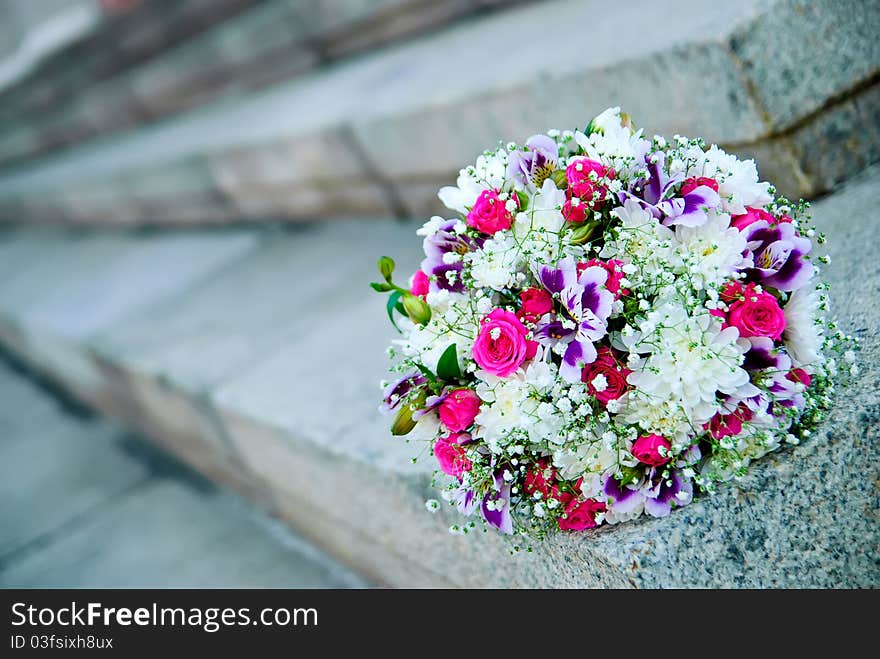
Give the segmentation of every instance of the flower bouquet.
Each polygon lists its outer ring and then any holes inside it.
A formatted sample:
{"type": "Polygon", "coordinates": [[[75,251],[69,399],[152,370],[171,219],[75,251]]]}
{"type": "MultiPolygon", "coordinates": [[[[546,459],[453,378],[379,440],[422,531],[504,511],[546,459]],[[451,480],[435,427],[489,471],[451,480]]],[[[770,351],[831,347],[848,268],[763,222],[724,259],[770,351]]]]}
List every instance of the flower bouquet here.
{"type": "Polygon", "coordinates": [[[819,281],[813,242],[825,240],[808,225],[807,203],[792,204],[759,179],[756,166],[696,139],[645,137],[617,107],[595,117],[583,131],[553,131],[488,151],[460,172],[456,187],[443,187],[438,194],[452,217],[433,217],[419,230],[426,257],[405,288],[393,282],[394,261],[384,256],[378,263],[383,280],[371,286],[388,294],[388,314],[402,335],[389,349],[396,378],[385,386],[382,409],[395,416],[391,432],[425,442],[448,481],[442,497],[471,519],[451,528],[466,533],[478,519],[506,534],[518,532],[538,537],[552,529],[576,531],[646,516],[661,517],[691,502],[696,490],[711,493],[718,483],[743,474],[752,460],[807,436],[830,404],[831,379],[842,360],[852,362],[851,340],[826,321],[826,286],[819,281]]]}

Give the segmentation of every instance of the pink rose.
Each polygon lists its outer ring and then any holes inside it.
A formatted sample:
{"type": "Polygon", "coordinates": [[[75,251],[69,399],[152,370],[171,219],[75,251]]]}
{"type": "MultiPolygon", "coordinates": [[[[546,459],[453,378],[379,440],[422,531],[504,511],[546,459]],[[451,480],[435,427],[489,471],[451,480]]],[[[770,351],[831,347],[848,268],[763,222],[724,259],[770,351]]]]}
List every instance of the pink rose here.
{"type": "Polygon", "coordinates": [[[585,221],[586,217],[587,205],[578,199],[578,203],[573,204],[570,190],[562,209],[563,215],[568,222],[575,223],[580,223],[585,221]]]}
{"type": "Polygon", "coordinates": [[[786,326],[785,316],[775,297],[768,293],[756,293],[752,291],[746,291],[743,299],[734,302],[730,307],[728,315],[728,324],[738,328],[741,337],[768,337],[777,341],[781,336],[786,326]]]}
{"type": "Polygon", "coordinates": [[[553,301],[551,296],[546,290],[538,288],[530,288],[520,292],[520,297],[522,304],[520,317],[532,322],[534,322],[553,309],[553,301]]]}
{"type": "Polygon", "coordinates": [[[566,169],[566,176],[571,194],[582,199],[584,205],[588,208],[592,209],[607,197],[607,188],[601,179],[614,177],[614,172],[597,161],[585,158],[577,158],[572,160],[566,169]]]}
{"type": "Polygon", "coordinates": [[[718,183],[715,179],[708,177],[696,177],[688,179],[683,183],[679,194],[683,197],[699,187],[704,186],[708,187],[717,193],[719,189],[718,183]]]}
{"type": "Polygon", "coordinates": [[[602,267],[608,274],[605,284],[605,288],[615,295],[615,299],[619,299],[623,295],[629,295],[629,290],[621,290],[620,283],[624,276],[622,268],[624,263],[617,259],[611,259],[607,261],[603,261],[598,259],[592,259],[584,263],[578,263],[576,267],[578,276],[589,267],[596,266],[602,267]]]}
{"type": "Polygon", "coordinates": [[[671,460],[671,445],[669,441],[661,435],[654,434],[640,436],[634,443],[631,452],[636,459],[645,464],[656,467],[662,466],[671,460]],[[665,455],[661,455],[660,447],[663,447],[665,455]]]}
{"type": "Polygon", "coordinates": [[[483,190],[480,194],[466,219],[467,225],[487,234],[492,235],[499,231],[509,229],[513,222],[513,217],[506,207],[505,202],[499,198],[499,192],[495,190],[483,190]]]}
{"type": "Polygon", "coordinates": [[[581,380],[587,384],[588,391],[605,406],[611,400],[615,400],[621,397],[628,389],[626,378],[632,371],[619,364],[612,350],[604,345],[597,349],[597,359],[583,368],[581,380]],[[606,382],[605,387],[599,390],[593,382],[599,374],[603,376],[606,382]]]}
{"type": "Polygon", "coordinates": [[[564,530],[579,531],[591,528],[595,528],[598,524],[596,519],[598,514],[606,510],[606,504],[592,499],[580,500],[582,499],[573,499],[566,506],[565,511],[565,515],[559,519],[559,529],[564,530]]]}
{"type": "Polygon", "coordinates": [[[773,224],[777,221],[770,213],[760,208],[746,207],[747,213],[736,216],[731,220],[731,225],[741,231],[753,223],[762,220],[766,220],[769,224],[773,224]]]}
{"type": "Polygon", "coordinates": [[[442,422],[451,432],[458,432],[464,430],[472,425],[480,409],[481,402],[475,391],[465,388],[455,390],[448,394],[439,407],[439,415],[442,422]]]}
{"type": "Polygon", "coordinates": [[[528,331],[514,313],[500,309],[495,309],[483,319],[479,334],[473,348],[473,356],[478,365],[484,370],[499,377],[506,377],[517,370],[526,358],[528,346],[525,337],[528,331]]]}
{"type": "Polygon", "coordinates": [[[446,474],[460,478],[462,474],[472,468],[471,462],[467,459],[463,445],[471,440],[471,436],[466,433],[453,433],[448,436],[437,439],[434,445],[434,454],[442,471],[446,474]]]}
{"type": "Polygon", "coordinates": [[[420,297],[424,299],[429,291],[429,278],[427,274],[420,269],[413,274],[412,281],[410,288],[410,293],[415,296],[420,297]]]}

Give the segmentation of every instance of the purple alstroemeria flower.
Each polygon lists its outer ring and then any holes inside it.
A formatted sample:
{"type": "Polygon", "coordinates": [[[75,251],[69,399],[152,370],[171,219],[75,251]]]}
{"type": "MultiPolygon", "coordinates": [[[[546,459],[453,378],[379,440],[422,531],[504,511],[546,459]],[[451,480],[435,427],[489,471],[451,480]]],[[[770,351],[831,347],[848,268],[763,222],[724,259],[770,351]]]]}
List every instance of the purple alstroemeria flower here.
{"type": "Polygon", "coordinates": [[[413,371],[406,374],[397,381],[390,384],[386,387],[383,393],[383,402],[380,406],[380,411],[384,413],[389,413],[395,410],[411,391],[425,384],[427,381],[424,375],[417,371],[413,371]]]}
{"type": "Polygon", "coordinates": [[[504,534],[513,534],[512,519],[510,509],[511,486],[499,475],[495,475],[495,487],[484,496],[481,506],[482,515],[488,524],[495,527],[504,534]],[[492,509],[488,508],[491,501],[492,509]]]}
{"type": "Polygon", "coordinates": [[[474,242],[467,236],[453,231],[458,220],[449,220],[441,225],[435,233],[426,237],[423,242],[423,249],[426,257],[421,264],[421,270],[431,277],[430,290],[435,291],[442,289],[460,293],[464,292],[465,288],[461,278],[463,267],[462,262],[446,263],[444,259],[445,255],[451,253],[462,255],[472,250],[475,246],[474,242]],[[453,282],[449,283],[449,272],[454,272],[453,282]]]}
{"type": "Polygon", "coordinates": [[[474,491],[464,486],[460,485],[452,495],[452,500],[455,504],[458,512],[466,516],[470,516],[476,512],[477,508],[481,501],[474,491]]]}
{"type": "Polygon", "coordinates": [[[638,487],[632,488],[628,486],[623,486],[613,475],[609,475],[604,483],[603,490],[607,498],[606,503],[609,509],[615,512],[623,514],[627,514],[635,510],[639,505],[645,501],[645,496],[638,487]]]}
{"type": "Polygon", "coordinates": [[[510,154],[507,169],[507,177],[514,180],[523,185],[532,183],[539,188],[554,170],[558,159],[558,148],[554,140],[545,135],[534,135],[526,141],[527,151],[516,151],[510,154]]]}
{"type": "Polygon", "coordinates": [[[655,153],[646,156],[648,178],[636,181],[629,191],[622,191],[619,196],[622,203],[631,198],[637,201],[665,226],[677,226],[694,227],[703,225],[707,220],[707,210],[718,207],[721,203],[720,197],[716,191],[707,186],[699,186],[684,195],[676,196],[675,187],[683,181],[683,174],[667,175],[664,168],[665,154],[655,153]]]}
{"type": "Polygon", "coordinates": [[[586,267],[578,276],[576,265],[572,259],[566,258],[559,262],[558,267],[542,266],[536,274],[538,281],[559,300],[563,310],[555,319],[550,318],[535,330],[535,340],[544,345],[553,346],[559,343],[566,344],[559,373],[568,382],[580,381],[582,368],[596,359],[597,354],[593,343],[607,334],[606,320],[611,313],[614,295],[604,287],[607,277],[607,270],[597,266],[586,267]]]}
{"type": "Polygon", "coordinates": [[[749,225],[743,230],[748,248],[753,253],[754,267],[746,271],[749,277],[759,283],[789,292],[796,290],[807,284],[812,276],[812,266],[803,258],[810,252],[812,245],[810,240],[796,235],[795,227],[790,222],[783,222],[772,225],[765,220],[759,220],[749,225]]]}
{"type": "Polygon", "coordinates": [[[751,346],[744,356],[743,367],[750,371],[759,373],[757,377],[763,388],[749,406],[767,410],[771,404],[778,404],[784,407],[795,407],[802,409],[806,402],[802,392],[803,387],[793,380],[787,378],[792,369],[791,357],[776,348],[772,340],[766,337],[749,337],[751,346]]]}
{"type": "Polygon", "coordinates": [[[643,492],[646,496],[645,503],[645,512],[654,517],[666,517],[671,511],[673,506],[680,507],[689,504],[693,497],[693,487],[690,480],[683,477],[680,471],[676,469],[671,471],[669,478],[663,478],[659,471],[655,476],[653,485],[643,492]]]}

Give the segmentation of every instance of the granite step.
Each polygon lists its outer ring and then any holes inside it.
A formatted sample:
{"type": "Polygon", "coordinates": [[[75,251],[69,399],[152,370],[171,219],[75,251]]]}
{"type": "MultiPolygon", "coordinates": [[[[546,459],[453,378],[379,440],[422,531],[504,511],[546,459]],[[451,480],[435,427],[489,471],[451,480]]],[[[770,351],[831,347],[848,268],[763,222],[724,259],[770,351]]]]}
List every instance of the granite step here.
{"type": "Polygon", "coordinates": [[[184,224],[269,219],[304,220],[317,217],[379,215],[423,217],[439,209],[435,189],[452,181],[459,168],[500,140],[521,139],[548,127],[576,127],[609,105],[621,105],[651,133],[699,135],[742,154],[758,156],[762,174],[790,196],[815,196],[880,157],[880,46],[872,28],[878,21],[878,4],[846,0],[748,0],[719,7],[696,0],[625,3],[609,13],[601,0],[546,0],[458,23],[429,35],[332,64],[243,98],[215,102],[146,126],[82,144],[0,175],[0,218],[76,222],[184,224]],[[590,40],[566,37],[563,25],[589,28],[590,40]],[[620,25],[640,37],[620,46],[620,25]]]}
{"type": "Polygon", "coordinates": [[[78,43],[74,54],[61,46],[52,58],[53,66],[34,67],[25,81],[4,85],[0,74],[0,165],[4,166],[96,137],[148,123],[170,114],[218,99],[240,95],[302,74],[334,60],[433,30],[462,17],[513,4],[521,0],[446,0],[442,3],[425,0],[255,0],[146,3],[124,21],[100,21],[94,5],[83,7],[96,16],[92,28],[96,33],[85,43],[78,43]]]}
{"type": "Polygon", "coordinates": [[[644,520],[580,535],[557,535],[527,553],[511,554],[511,545],[497,534],[450,535],[453,512],[427,513],[424,502],[438,495],[431,485],[431,459],[409,460],[415,448],[389,435],[386,418],[377,414],[378,382],[386,370],[384,348],[392,337],[381,299],[366,288],[378,254],[392,254],[405,272],[420,261],[414,223],[368,218],[340,222],[194,232],[78,232],[24,228],[0,234],[0,341],[20,358],[90,407],[127,423],[211,478],[242,492],[333,555],[376,582],[404,586],[827,587],[880,585],[880,392],[872,385],[880,376],[879,269],[873,256],[874,219],[868,211],[880,190],[880,168],[874,167],[813,206],[815,222],[827,235],[832,264],[825,270],[840,326],[863,340],[858,381],[840,392],[830,419],[808,441],[758,462],[746,476],[662,520],[644,520]]]}
{"type": "Polygon", "coordinates": [[[366,582],[245,501],[207,481],[187,467],[170,459],[118,424],[77,411],[4,361],[0,361],[0,528],[0,587],[104,587],[362,587],[366,582]]]}

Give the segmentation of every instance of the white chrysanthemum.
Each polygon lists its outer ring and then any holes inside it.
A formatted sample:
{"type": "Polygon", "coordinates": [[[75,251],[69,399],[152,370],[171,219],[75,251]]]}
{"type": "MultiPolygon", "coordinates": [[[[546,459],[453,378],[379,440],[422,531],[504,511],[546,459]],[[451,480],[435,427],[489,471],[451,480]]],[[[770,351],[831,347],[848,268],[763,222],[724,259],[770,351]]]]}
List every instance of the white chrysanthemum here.
{"type": "Polygon", "coordinates": [[[644,166],[644,158],[650,148],[650,142],[642,137],[642,129],[633,133],[630,127],[623,125],[619,106],[606,110],[592,120],[592,125],[595,131],[589,135],[579,131],[575,133],[575,139],[589,158],[611,166],[619,176],[628,176],[636,169],[644,166]]]}
{"type": "Polygon", "coordinates": [[[815,366],[825,360],[820,351],[822,343],[821,329],[816,322],[818,312],[819,298],[818,291],[812,286],[808,286],[793,292],[784,309],[786,327],[782,339],[795,367],[815,366]]]}
{"type": "Polygon", "coordinates": [[[520,251],[516,242],[508,231],[499,232],[492,238],[485,241],[482,249],[469,252],[464,258],[470,265],[470,273],[477,287],[486,287],[500,291],[511,286],[521,265],[520,251]]]}
{"type": "Polygon", "coordinates": [[[484,402],[475,420],[477,426],[474,436],[484,440],[492,453],[500,453],[504,440],[508,434],[522,427],[525,421],[522,406],[527,399],[528,392],[525,383],[520,377],[514,376],[503,380],[478,370],[477,375],[483,380],[477,383],[476,392],[484,402]]]}
{"type": "Polygon", "coordinates": [[[688,274],[692,285],[697,290],[719,285],[741,269],[752,266],[751,256],[743,257],[747,250],[746,240],[739,230],[730,226],[730,216],[725,213],[710,212],[706,223],[696,227],[678,226],[675,232],[679,246],[677,250],[688,274]]]}
{"type": "Polygon", "coordinates": [[[653,280],[681,265],[681,260],[675,250],[675,233],[669,228],[664,226],[636,201],[629,198],[622,206],[613,210],[612,214],[621,220],[621,225],[615,229],[616,237],[606,241],[601,254],[602,258],[613,258],[639,265],[631,273],[627,271],[627,278],[635,288],[644,280],[653,280]]]}
{"type": "Polygon", "coordinates": [[[562,207],[565,201],[565,192],[560,190],[552,180],[548,179],[543,185],[540,191],[533,196],[529,207],[526,211],[518,213],[515,221],[514,232],[518,238],[524,238],[531,232],[550,232],[554,234],[554,239],[565,223],[565,219],[562,213],[562,207]]]}
{"type": "Polygon", "coordinates": [[[671,411],[680,406],[687,420],[696,425],[707,422],[718,409],[717,392],[733,395],[750,380],[748,373],[740,367],[743,360],[742,348],[737,343],[738,331],[733,327],[722,330],[720,320],[700,310],[692,317],[682,306],[669,302],[650,313],[639,325],[640,340],[632,347],[635,352],[650,354],[630,360],[629,367],[634,371],[628,377],[628,382],[636,387],[627,406],[630,414],[634,408],[640,408],[641,426],[647,430],[646,423],[650,424],[653,414],[648,408],[665,402],[671,404],[671,411]]]}
{"type": "Polygon", "coordinates": [[[696,148],[690,149],[687,154],[687,161],[692,163],[687,172],[688,177],[709,177],[718,181],[723,210],[732,215],[738,215],[746,212],[746,206],[763,207],[773,199],[768,190],[769,184],[758,180],[757,166],[753,160],[741,160],[713,145],[706,151],[696,148]]]}
{"type": "Polygon", "coordinates": [[[500,149],[494,153],[478,157],[475,165],[461,170],[456,182],[457,187],[445,186],[439,190],[438,196],[443,204],[448,208],[464,214],[471,208],[482,191],[486,189],[499,189],[504,185],[507,162],[507,155],[505,149],[500,149]]]}

